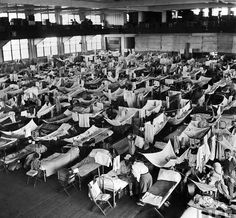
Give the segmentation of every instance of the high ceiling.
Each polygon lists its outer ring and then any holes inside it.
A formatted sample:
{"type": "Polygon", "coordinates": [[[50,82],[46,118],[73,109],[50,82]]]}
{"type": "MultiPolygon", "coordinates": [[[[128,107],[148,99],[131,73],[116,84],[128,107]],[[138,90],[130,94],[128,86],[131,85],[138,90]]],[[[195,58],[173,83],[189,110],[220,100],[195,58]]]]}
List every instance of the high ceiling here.
{"type": "Polygon", "coordinates": [[[52,10],[52,11],[58,8],[62,10],[68,10],[75,11],[73,10],[88,11],[150,11],[176,10],[185,9],[203,8],[230,7],[236,7],[236,0],[0,0],[0,12],[7,11],[20,11],[33,10],[37,11],[52,10]]]}

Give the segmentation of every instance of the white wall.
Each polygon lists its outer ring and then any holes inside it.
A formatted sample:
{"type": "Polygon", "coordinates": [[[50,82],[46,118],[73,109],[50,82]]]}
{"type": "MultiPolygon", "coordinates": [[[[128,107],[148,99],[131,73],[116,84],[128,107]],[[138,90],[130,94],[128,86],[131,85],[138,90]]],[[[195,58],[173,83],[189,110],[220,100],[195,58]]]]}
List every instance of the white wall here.
{"type": "Polygon", "coordinates": [[[192,34],[141,34],[135,36],[135,51],[146,51],[150,50],[155,51],[164,51],[169,52],[174,51],[178,52],[183,49],[185,49],[186,43],[190,43],[190,49],[196,49],[200,52],[210,52],[235,53],[236,55],[236,34],[214,33],[196,33],[192,34]]]}

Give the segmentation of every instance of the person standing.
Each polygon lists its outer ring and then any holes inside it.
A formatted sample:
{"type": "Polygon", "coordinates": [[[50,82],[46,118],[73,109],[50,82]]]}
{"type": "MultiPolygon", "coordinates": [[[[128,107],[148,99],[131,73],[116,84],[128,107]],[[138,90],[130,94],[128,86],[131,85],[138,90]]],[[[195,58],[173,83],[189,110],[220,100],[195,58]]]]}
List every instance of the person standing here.
{"type": "Polygon", "coordinates": [[[143,162],[136,161],[132,166],[132,173],[136,179],[139,184],[139,201],[136,203],[140,206],[144,206],[144,204],[141,200],[143,196],[149,189],[152,185],[153,184],[153,180],[148,168],[143,162]]]}
{"type": "Polygon", "coordinates": [[[225,154],[225,158],[222,162],[221,164],[223,169],[224,175],[224,179],[225,183],[227,186],[229,190],[229,193],[232,198],[234,197],[234,189],[236,178],[236,161],[234,157],[232,156],[231,151],[230,149],[225,149],[224,154],[225,154]]]}

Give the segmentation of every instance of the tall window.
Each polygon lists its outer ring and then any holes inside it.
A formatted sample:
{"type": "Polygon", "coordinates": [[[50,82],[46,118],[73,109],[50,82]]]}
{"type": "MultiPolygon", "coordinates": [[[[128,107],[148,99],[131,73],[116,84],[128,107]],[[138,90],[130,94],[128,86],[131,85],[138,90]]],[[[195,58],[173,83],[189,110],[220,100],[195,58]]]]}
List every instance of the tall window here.
{"type": "Polygon", "coordinates": [[[236,7],[232,8],[231,7],[231,11],[232,11],[234,16],[236,16],[236,7]]]}
{"type": "Polygon", "coordinates": [[[8,14],[6,13],[0,13],[0,17],[8,17],[8,14]]]}
{"type": "Polygon", "coordinates": [[[86,18],[91,20],[93,24],[101,24],[101,16],[99,15],[87,15],[86,18]]]}
{"type": "Polygon", "coordinates": [[[26,39],[22,39],[18,40],[12,40],[8,42],[8,43],[3,46],[3,53],[4,61],[7,61],[19,59],[24,59],[29,58],[28,45],[28,40],[26,39]]]}
{"type": "Polygon", "coordinates": [[[86,37],[87,49],[88,51],[92,50],[96,50],[101,49],[102,45],[101,47],[101,42],[102,38],[101,35],[97,35],[95,36],[88,36],[86,37]]]}
{"type": "Polygon", "coordinates": [[[223,15],[223,16],[228,14],[228,9],[224,7],[222,8],[213,8],[212,11],[212,15],[214,16],[218,16],[219,15],[219,11],[221,16],[223,15]]]}
{"type": "Polygon", "coordinates": [[[68,40],[64,42],[64,47],[65,53],[68,53],[81,52],[81,36],[75,36],[73,37],[68,40]]]}
{"type": "Polygon", "coordinates": [[[209,8],[204,8],[203,11],[203,17],[208,17],[209,13],[209,8]]]}
{"type": "Polygon", "coordinates": [[[57,37],[49,37],[51,38],[46,38],[39,43],[37,45],[37,56],[40,57],[45,56],[54,55],[58,54],[57,43],[57,37]]]}
{"type": "Polygon", "coordinates": [[[39,22],[43,21],[47,19],[50,19],[48,20],[52,23],[55,23],[56,22],[55,18],[55,14],[53,13],[48,13],[50,14],[46,13],[42,13],[44,14],[38,13],[36,13],[35,15],[34,13],[35,21],[39,21],[39,22]]]}
{"type": "Polygon", "coordinates": [[[199,15],[200,11],[200,9],[194,9],[192,10],[195,15],[199,15]]]}
{"type": "Polygon", "coordinates": [[[40,22],[42,21],[41,13],[38,13],[34,14],[35,21],[40,22]]]}
{"type": "Polygon", "coordinates": [[[17,16],[17,18],[25,19],[26,18],[25,13],[18,13],[17,16]]]}
{"type": "Polygon", "coordinates": [[[68,25],[72,24],[72,19],[74,22],[74,20],[78,23],[80,23],[80,16],[78,15],[66,14],[62,14],[62,24],[64,25],[68,25]]]}

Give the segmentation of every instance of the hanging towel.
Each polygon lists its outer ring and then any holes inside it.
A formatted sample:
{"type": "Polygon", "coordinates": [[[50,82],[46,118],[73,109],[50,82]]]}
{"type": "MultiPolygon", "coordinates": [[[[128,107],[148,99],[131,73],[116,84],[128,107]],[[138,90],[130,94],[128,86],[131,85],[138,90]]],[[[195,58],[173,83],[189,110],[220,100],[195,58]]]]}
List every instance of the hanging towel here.
{"type": "Polygon", "coordinates": [[[120,168],[120,155],[116,156],[113,160],[113,169],[116,173],[120,168]]]}
{"type": "Polygon", "coordinates": [[[91,115],[89,114],[78,114],[79,122],[79,127],[88,127],[86,128],[90,127],[90,124],[89,119],[91,115]]]}
{"type": "Polygon", "coordinates": [[[97,152],[94,158],[95,158],[95,162],[101,165],[109,167],[112,163],[112,162],[111,158],[109,154],[106,154],[102,152],[97,152]]]}
{"type": "Polygon", "coordinates": [[[142,149],[145,143],[144,138],[140,137],[141,136],[136,136],[135,140],[134,144],[135,142],[135,146],[136,146],[141,149],[142,149]]]}
{"type": "Polygon", "coordinates": [[[208,144],[203,144],[202,146],[198,148],[197,157],[197,165],[196,167],[198,171],[199,169],[199,172],[202,172],[203,168],[209,159],[211,152],[210,154],[210,150],[208,144]]]}
{"type": "Polygon", "coordinates": [[[75,122],[79,121],[79,117],[77,112],[73,112],[72,115],[73,122],[74,120],[75,122]]]}

